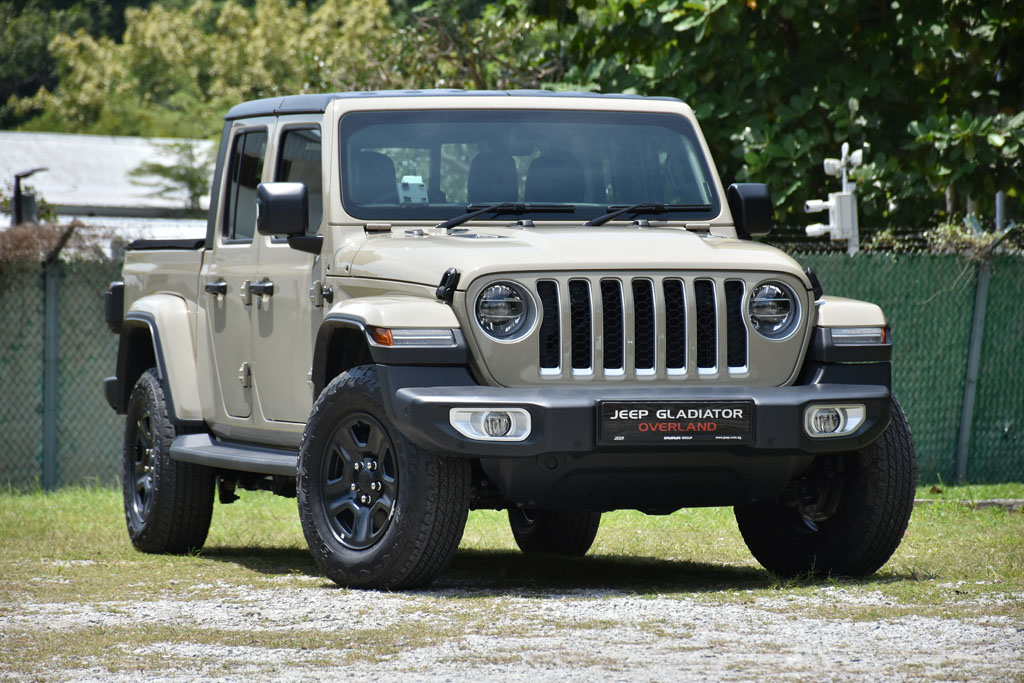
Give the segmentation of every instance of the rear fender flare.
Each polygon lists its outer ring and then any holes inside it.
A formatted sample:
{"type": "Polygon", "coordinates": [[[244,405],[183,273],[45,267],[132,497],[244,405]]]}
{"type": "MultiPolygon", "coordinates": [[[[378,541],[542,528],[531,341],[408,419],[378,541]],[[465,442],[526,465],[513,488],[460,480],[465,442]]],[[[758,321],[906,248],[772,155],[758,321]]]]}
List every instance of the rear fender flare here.
{"type": "Polygon", "coordinates": [[[154,365],[167,398],[172,420],[179,423],[202,423],[202,415],[192,320],[185,299],[167,294],[156,294],[137,299],[125,314],[120,336],[117,366],[119,412],[123,412],[135,382],[146,368],[141,365],[154,365]]]}

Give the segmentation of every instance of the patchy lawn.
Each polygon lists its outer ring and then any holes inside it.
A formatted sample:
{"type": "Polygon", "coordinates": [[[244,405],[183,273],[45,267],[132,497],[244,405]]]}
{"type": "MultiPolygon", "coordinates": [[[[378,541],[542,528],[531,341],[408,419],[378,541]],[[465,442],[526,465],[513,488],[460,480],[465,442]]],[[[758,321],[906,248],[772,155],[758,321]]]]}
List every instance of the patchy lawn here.
{"type": "Polygon", "coordinates": [[[728,508],[684,510],[658,518],[627,511],[606,514],[591,554],[581,559],[524,556],[516,549],[503,512],[473,511],[458,556],[430,589],[396,594],[339,589],[319,575],[306,549],[293,500],[248,491],[233,505],[217,505],[206,549],[193,556],[148,556],[132,550],[125,531],[119,491],[107,489],[66,489],[52,494],[0,494],[0,677],[62,680],[219,677],[233,679],[276,677],[291,680],[378,677],[530,680],[619,679],[883,678],[1024,681],[1024,514],[997,507],[974,509],[957,501],[1024,498],[1024,485],[921,488],[917,496],[938,501],[916,507],[907,535],[892,561],[867,580],[780,581],[760,568],[748,554],[728,508]]]}

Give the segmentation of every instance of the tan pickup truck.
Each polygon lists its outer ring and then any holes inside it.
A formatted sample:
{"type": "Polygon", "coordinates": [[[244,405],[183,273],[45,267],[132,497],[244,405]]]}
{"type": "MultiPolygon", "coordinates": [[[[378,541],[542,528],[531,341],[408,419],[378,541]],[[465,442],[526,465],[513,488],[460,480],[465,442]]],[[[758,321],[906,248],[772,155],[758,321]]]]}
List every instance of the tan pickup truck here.
{"type": "Polygon", "coordinates": [[[693,111],[679,100],[579,93],[407,91],[288,96],[242,103],[227,113],[213,182],[207,236],[196,241],[142,241],[129,246],[122,276],[107,292],[107,323],[120,340],[115,376],[104,382],[108,402],[125,420],[123,485],[127,527],[133,544],[144,552],[186,552],[204,545],[216,492],[228,504],[241,488],[297,497],[301,525],[318,566],[339,585],[395,589],[429,583],[457,550],[469,509],[504,509],[523,552],[586,554],[596,536],[602,512],[623,508],[664,515],[686,506],[733,506],[740,531],[758,562],[777,574],[869,575],[885,563],[899,544],[911,514],[916,461],[906,418],[892,395],[888,320],[874,304],[824,296],[816,277],[781,251],[750,239],[769,232],[773,205],[764,184],[722,185],[693,111]]]}

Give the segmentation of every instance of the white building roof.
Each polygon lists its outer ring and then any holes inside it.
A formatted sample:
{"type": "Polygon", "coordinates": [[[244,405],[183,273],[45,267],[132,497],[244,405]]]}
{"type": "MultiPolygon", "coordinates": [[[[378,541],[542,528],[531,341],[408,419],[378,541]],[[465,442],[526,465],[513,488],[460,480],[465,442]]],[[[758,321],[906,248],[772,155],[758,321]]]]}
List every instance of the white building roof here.
{"type": "MultiPolygon", "coordinates": [[[[186,208],[187,197],[184,191],[170,196],[155,196],[153,186],[138,183],[129,177],[130,172],[146,161],[170,164],[174,159],[160,144],[176,140],[89,135],[0,131],[0,186],[13,185],[15,173],[38,167],[48,167],[48,171],[37,173],[21,182],[32,187],[36,195],[57,208],[59,213],[77,215],[148,215],[186,208]]],[[[212,152],[213,142],[196,139],[197,148],[208,155],[212,152]]],[[[206,196],[201,202],[204,208],[209,204],[206,196]]]]}

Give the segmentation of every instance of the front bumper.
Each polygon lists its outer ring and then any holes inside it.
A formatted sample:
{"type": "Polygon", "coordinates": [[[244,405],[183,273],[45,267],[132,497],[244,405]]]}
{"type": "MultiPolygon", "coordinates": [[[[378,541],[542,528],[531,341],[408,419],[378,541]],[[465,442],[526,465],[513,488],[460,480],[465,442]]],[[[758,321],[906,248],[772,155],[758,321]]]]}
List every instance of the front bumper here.
{"type": "Polygon", "coordinates": [[[610,387],[606,386],[519,388],[478,386],[464,368],[421,368],[397,366],[380,366],[385,402],[391,418],[406,436],[422,447],[435,452],[481,458],[528,458],[548,454],[683,450],[688,447],[679,443],[619,446],[598,443],[598,402],[603,401],[752,401],[754,408],[752,441],[745,444],[701,444],[700,450],[725,450],[741,455],[800,453],[813,454],[856,450],[877,439],[889,424],[892,412],[889,386],[856,384],[815,384],[780,387],[610,387]],[[455,408],[522,408],[530,413],[532,430],[525,440],[513,442],[480,441],[469,438],[455,430],[449,422],[450,409],[455,408]],[[856,431],[846,437],[810,438],[803,429],[805,408],[811,404],[858,403],[866,407],[866,418],[856,431]]]}
{"type": "Polygon", "coordinates": [[[516,504],[537,509],[637,509],[660,514],[683,507],[737,505],[777,498],[789,482],[810,466],[816,454],[857,450],[880,436],[891,420],[891,403],[887,364],[872,369],[862,364],[851,374],[842,366],[807,373],[812,383],[786,387],[752,388],[698,387],[551,387],[524,389],[478,386],[465,368],[441,367],[378,366],[385,405],[394,424],[415,444],[437,453],[478,459],[487,481],[480,482],[473,505],[480,507],[502,507],[516,504]],[[622,445],[598,443],[598,405],[600,401],[751,401],[754,409],[751,442],[636,444],[622,445]],[[511,442],[479,441],[462,435],[450,423],[451,408],[520,408],[529,411],[532,429],[526,440],[511,442]],[[866,416],[859,428],[847,437],[813,439],[804,432],[804,410],[808,405],[825,403],[864,404],[866,416]],[[877,380],[871,384],[849,383],[851,379],[877,380]]]}

